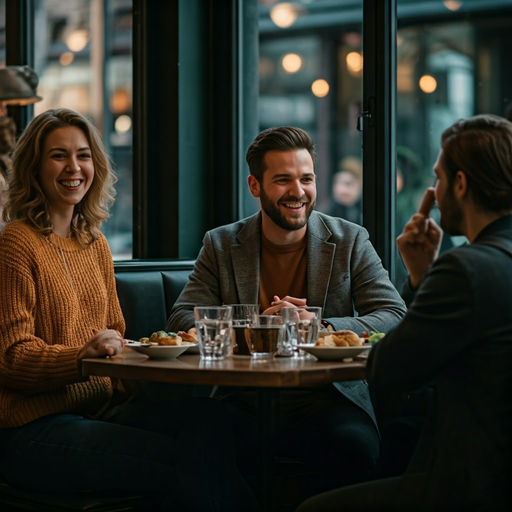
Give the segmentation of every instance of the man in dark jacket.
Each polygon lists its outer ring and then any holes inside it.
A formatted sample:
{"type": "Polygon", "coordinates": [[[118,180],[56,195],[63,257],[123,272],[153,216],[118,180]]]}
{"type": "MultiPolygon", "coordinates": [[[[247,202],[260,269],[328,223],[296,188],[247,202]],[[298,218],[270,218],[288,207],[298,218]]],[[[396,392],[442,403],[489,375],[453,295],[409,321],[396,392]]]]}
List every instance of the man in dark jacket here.
{"type": "Polygon", "coordinates": [[[341,489],[320,495],[307,501],[299,508],[300,512],[337,510],[364,511],[441,511],[445,510],[488,511],[508,510],[511,504],[512,446],[512,123],[496,116],[480,115],[467,120],[458,121],[443,133],[441,151],[434,169],[437,179],[435,188],[428,191],[423,205],[406,226],[397,243],[410,276],[408,294],[412,302],[404,320],[372,349],[368,363],[368,381],[377,393],[395,392],[408,393],[426,385],[433,385],[434,399],[418,445],[404,475],[341,489]],[[440,226],[448,234],[466,236],[470,244],[451,250],[438,257],[442,230],[427,215],[435,195],[441,213],[440,226]]]}

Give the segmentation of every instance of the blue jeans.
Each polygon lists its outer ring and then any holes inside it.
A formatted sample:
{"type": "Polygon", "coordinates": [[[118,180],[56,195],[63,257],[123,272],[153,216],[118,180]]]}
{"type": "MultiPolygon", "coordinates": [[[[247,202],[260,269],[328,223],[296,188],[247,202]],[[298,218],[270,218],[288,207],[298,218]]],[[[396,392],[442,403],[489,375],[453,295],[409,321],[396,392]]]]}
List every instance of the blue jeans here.
{"type": "Polygon", "coordinates": [[[116,407],[106,413],[101,421],[72,414],[57,414],[41,418],[22,427],[0,430],[0,469],[6,481],[16,487],[39,491],[60,493],[64,490],[71,492],[85,490],[153,493],[161,497],[160,510],[210,511],[251,511],[256,509],[254,497],[237,470],[232,442],[233,436],[223,405],[215,400],[199,398],[158,403],[132,402],[116,407]]]}

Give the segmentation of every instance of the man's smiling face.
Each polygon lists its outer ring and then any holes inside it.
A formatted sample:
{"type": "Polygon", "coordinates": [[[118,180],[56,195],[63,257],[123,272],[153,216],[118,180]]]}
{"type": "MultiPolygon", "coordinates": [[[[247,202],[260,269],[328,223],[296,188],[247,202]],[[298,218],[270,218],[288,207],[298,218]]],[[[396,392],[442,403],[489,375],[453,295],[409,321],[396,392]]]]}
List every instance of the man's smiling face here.
{"type": "Polygon", "coordinates": [[[265,162],[266,166],[261,183],[256,182],[257,188],[257,194],[252,193],[260,199],[262,210],[277,226],[284,230],[291,231],[299,230],[305,226],[314,208],[316,201],[316,185],[313,160],[309,152],[305,149],[283,151],[271,150],[265,156],[265,162]]]}

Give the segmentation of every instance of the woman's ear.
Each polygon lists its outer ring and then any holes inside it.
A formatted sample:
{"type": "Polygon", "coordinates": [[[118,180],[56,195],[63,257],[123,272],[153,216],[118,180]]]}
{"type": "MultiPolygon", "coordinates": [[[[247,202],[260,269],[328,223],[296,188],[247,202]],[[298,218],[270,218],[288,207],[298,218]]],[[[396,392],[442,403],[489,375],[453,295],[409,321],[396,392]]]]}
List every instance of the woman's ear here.
{"type": "Polygon", "coordinates": [[[260,184],[258,180],[253,175],[249,175],[247,180],[250,192],[251,193],[253,197],[258,198],[260,197],[260,184]]]}

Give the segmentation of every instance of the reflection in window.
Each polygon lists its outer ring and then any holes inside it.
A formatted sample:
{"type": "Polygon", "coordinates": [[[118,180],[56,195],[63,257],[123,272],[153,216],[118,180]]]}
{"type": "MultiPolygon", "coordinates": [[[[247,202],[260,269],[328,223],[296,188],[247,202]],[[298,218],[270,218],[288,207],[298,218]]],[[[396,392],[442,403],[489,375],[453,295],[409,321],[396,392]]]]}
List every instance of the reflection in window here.
{"type": "Polygon", "coordinates": [[[111,211],[111,217],[102,227],[111,247],[114,258],[132,258],[132,252],[132,79],[132,0],[66,0],[37,0],[35,15],[35,69],[40,78],[38,90],[44,101],[35,104],[35,115],[50,108],[64,107],[74,109],[88,116],[102,133],[103,139],[113,162],[114,169],[118,177],[116,202],[111,211]]]}

